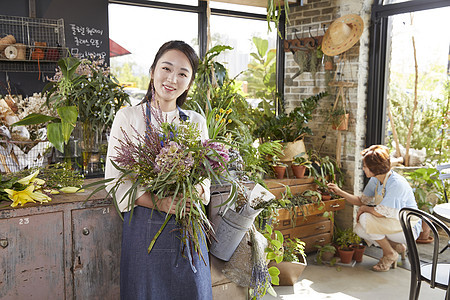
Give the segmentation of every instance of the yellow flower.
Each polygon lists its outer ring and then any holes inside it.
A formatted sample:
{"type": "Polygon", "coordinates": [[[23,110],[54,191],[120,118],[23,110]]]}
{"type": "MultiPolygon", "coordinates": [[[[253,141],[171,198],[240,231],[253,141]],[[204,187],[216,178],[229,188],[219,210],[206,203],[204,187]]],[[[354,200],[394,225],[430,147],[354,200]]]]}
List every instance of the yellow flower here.
{"type": "Polygon", "coordinates": [[[85,189],[81,189],[77,187],[63,187],[58,190],[64,193],[70,193],[83,192],[84,190],[85,189]]]}
{"type": "Polygon", "coordinates": [[[216,121],[218,121],[220,117],[217,113],[215,117],[216,121]]]}
{"type": "Polygon", "coordinates": [[[222,108],[220,108],[219,111],[220,113],[224,113],[226,111],[222,108]]]}
{"type": "Polygon", "coordinates": [[[228,114],[230,114],[233,110],[230,108],[225,112],[228,114]]]}
{"type": "Polygon", "coordinates": [[[37,170],[37,171],[17,181],[17,183],[19,183],[23,185],[28,185],[31,183],[33,183],[40,186],[44,184],[45,182],[44,180],[37,178],[37,176],[39,172],[39,170],[37,170]]]}
{"type": "Polygon", "coordinates": [[[230,119],[229,118],[228,123],[231,123],[233,121],[230,119]]]}
{"type": "Polygon", "coordinates": [[[219,122],[222,123],[226,122],[225,121],[225,119],[223,119],[219,122]]]}
{"type": "Polygon", "coordinates": [[[35,202],[31,196],[30,195],[33,191],[34,190],[34,186],[30,185],[32,186],[29,186],[25,189],[21,191],[17,191],[9,189],[4,189],[5,192],[8,193],[8,197],[14,202],[10,206],[15,207],[19,204],[23,205],[28,202],[35,202]]]}

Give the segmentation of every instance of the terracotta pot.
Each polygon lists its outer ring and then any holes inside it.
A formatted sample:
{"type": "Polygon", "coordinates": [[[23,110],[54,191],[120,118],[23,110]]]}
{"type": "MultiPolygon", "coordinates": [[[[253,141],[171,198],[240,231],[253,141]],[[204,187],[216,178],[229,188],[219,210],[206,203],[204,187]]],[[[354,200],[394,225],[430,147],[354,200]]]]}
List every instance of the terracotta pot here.
{"type": "Polygon", "coordinates": [[[331,61],[326,61],[324,65],[324,69],[328,71],[334,70],[333,69],[333,62],[331,61]]]}
{"type": "Polygon", "coordinates": [[[327,194],[321,193],[322,197],[322,201],[332,200],[330,199],[333,197],[329,194],[327,194]]]}
{"type": "Polygon", "coordinates": [[[276,175],[277,179],[283,179],[286,171],[286,168],[288,167],[284,166],[273,166],[273,169],[276,175]]]}
{"type": "Polygon", "coordinates": [[[331,260],[335,255],[335,253],[329,252],[323,252],[321,256],[322,261],[327,261],[325,262],[331,261],[331,260]]]}
{"type": "Polygon", "coordinates": [[[297,282],[307,265],[306,259],[304,256],[300,256],[299,258],[301,262],[282,262],[278,264],[272,261],[269,263],[269,267],[274,266],[278,268],[280,272],[279,277],[279,286],[293,286],[297,282]]]}
{"type": "Polygon", "coordinates": [[[345,131],[343,130],[348,130],[348,125],[349,115],[348,113],[346,114],[341,116],[338,126],[334,125],[332,125],[332,129],[336,130],[345,131]]]}
{"type": "Polygon", "coordinates": [[[363,259],[363,255],[365,251],[365,246],[363,245],[354,244],[350,246],[350,247],[354,249],[353,260],[354,260],[359,263],[360,261],[361,263],[363,259]]]}
{"type": "Polygon", "coordinates": [[[306,167],[301,165],[294,165],[294,163],[291,167],[294,175],[296,178],[303,178],[306,170],[306,167]]]}
{"type": "Polygon", "coordinates": [[[349,248],[345,249],[341,249],[339,246],[338,251],[341,262],[342,263],[347,264],[351,263],[352,259],[353,259],[354,249],[349,248]]]}

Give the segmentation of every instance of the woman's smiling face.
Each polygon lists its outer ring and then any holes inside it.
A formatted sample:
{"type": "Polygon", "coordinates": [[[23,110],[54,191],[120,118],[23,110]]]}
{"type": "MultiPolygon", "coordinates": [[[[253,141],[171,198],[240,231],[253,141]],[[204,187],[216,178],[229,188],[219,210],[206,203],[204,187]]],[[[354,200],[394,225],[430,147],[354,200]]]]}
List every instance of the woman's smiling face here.
{"type": "Polygon", "coordinates": [[[155,92],[155,96],[156,100],[159,100],[161,107],[166,111],[176,109],[176,99],[189,88],[192,76],[192,68],[189,60],[186,55],[181,52],[182,51],[172,49],[164,53],[158,61],[154,70],[152,70],[152,75],[155,92]]]}

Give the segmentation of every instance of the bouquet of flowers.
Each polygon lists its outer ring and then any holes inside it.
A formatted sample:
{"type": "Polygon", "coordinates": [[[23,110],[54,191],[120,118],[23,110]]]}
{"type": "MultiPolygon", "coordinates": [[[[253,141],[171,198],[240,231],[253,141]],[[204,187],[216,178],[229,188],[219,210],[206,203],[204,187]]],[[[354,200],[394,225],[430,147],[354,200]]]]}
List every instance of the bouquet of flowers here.
{"type": "MultiPolygon", "coordinates": [[[[224,144],[211,140],[201,141],[197,124],[182,120],[178,125],[161,121],[159,130],[150,124],[144,136],[134,129],[134,137],[138,142],[133,141],[129,134],[122,129],[124,137],[116,148],[118,154],[112,158],[112,163],[122,174],[110,191],[115,203],[125,201],[128,197],[128,206],[133,210],[137,188],[141,186],[152,195],[153,206],[157,208],[160,198],[171,197],[171,207],[176,207],[175,219],[181,225],[182,231],[181,237],[184,244],[192,245],[200,257],[204,258],[200,250],[198,238],[203,236],[201,230],[205,232],[207,238],[212,232],[212,227],[207,217],[196,186],[203,183],[206,178],[214,178],[219,180],[219,176],[223,175],[229,160],[228,151],[224,144]],[[125,194],[122,199],[116,199],[116,192],[123,179],[131,179],[134,184],[125,194]]],[[[167,214],[165,221],[150,243],[147,251],[150,252],[159,235],[172,215],[167,214]]]]}

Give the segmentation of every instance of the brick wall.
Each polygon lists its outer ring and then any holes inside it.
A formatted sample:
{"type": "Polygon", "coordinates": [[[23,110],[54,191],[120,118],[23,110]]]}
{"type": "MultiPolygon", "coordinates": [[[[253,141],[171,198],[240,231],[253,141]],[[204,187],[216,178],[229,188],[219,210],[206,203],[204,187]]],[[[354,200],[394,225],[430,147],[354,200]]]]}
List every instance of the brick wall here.
{"type": "MultiPolygon", "coordinates": [[[[287,27],[286,40],[309,37],[310,33],[314,36],[324,35],[324,30],[336,19],[347,14],[357,14],[362,17],[365,27],[361,38],[352,48],[345,52],[345,56],[334,56],[335,68],[341,75],[341,80],[355,82],[354,87],[344,89],[346,102],[346,107],[350,113],[349,130],[341,132],[341,162],[345,177],[344,190],[359,195],[363,188],[363,175],[360,151],[364,148],[366,124],[366,100],[368,73],[369,35],[370,11],[373,0],[309,0],[307,5],[292,7],[289,14],[290,23],[287,27]]],[[[312,120],[308,125],[315,135],[305,138],[306,149],[320,150],[320,154],[336,157],[337,133],[331,126],[327,120],[327,111],[331,109],[336,98],[337,88],[328,86],[327,82],[333,79],[336,71],[330,72],[325,71],[322,63],[315,76],[315,80],[310,72],[305,72],[294,78],[293,77],[300,69],[291,52],[286,52],[285,63],[285,85],[284,89],[286,110],[289,111],[296,107],[301,100],[321,92],[328,90],[331,95],[320,100],[312,120]]],[[[355,213],[353,207],[349,205],[344,211],[339,212],[336,216],[337,225],[345,228],[352,227],[355,213]]]]}

